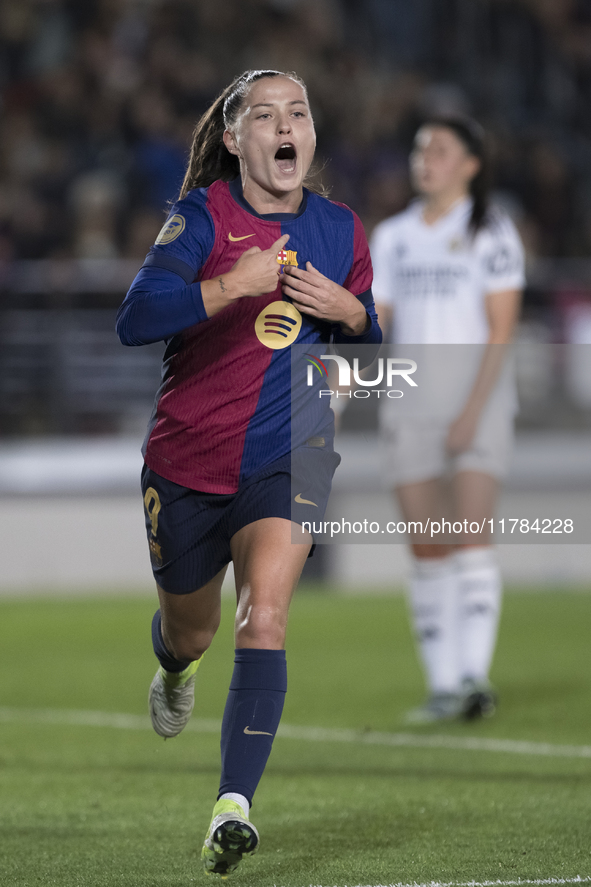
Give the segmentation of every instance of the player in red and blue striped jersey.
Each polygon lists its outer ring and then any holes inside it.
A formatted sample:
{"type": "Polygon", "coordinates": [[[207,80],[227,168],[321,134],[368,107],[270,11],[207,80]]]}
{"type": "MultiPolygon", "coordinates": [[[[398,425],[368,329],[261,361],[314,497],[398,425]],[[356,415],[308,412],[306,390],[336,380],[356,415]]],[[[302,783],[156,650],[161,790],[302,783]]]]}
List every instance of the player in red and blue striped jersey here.
{"type": "Polygon", "coordinates": [[[198,123],[182,193],[120,309],[117,328],[123,343],[133,345],[166,339],[163,378],[146,438],[143,483],[147,533],[160,602],[152,627],[154,649],[160,665],[150,690],[150,709],[155,730],[166,738],[180,733],[193,709],[195,671],[219,624],[220,590],[228,562],[233,560],[238,598],[235,666],[222,727],[222,772],[219,795],[202,853],[206,870],[225,874],[235,869],[242,857],[257,850],[259,837],[248,817],[250,804],[268,758],[281,715],[286,687],[285,632],[290,601],[313,540],[304,533],[305,545],[291,545],[291,525],[321,516],[339,457],[332,451],[333,417],[328,405],[313,408],[302,439],[293,439],[291,424],[291,344],[303,344],[305,350],[332,342],[374,344],[382,341],[371,292],[371,260],[362,227],[354,212],[303,187],[315,150],[315,135],[305,87],[296,75],[252,70],[232,82],[198,123]],[[292,496],[290,474],[294,467],[319,479],[315,501],[292,496]]]}

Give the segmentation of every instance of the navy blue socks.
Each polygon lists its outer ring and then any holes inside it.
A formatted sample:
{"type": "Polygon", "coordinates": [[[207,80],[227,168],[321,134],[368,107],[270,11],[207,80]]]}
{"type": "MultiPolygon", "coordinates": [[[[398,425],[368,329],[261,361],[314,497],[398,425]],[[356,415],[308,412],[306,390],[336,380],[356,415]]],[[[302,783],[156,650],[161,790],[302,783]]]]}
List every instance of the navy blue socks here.
{"type": "Polygon", "coordinates": [[[181,672],[190,664],[189,661],[182,661],[174,658],[165,645],[162,637],[161,626],[161,615],[160,610],[157,610],[152,621],[152,640],[154,652],[161,665],[166,671],[173,672],[181,672]]]}
{"type": "Polygon", "coordinates": [[[237,649],[235,655],[235,665],[223,719],[221,738],[222,772],[218,798],[223,794],[230,792],[244,795],[250,803],[265,768],[282,713],[287,685],[287,675],[285,651],[281,650],[237,649]]]}
{"type": "MultiPolygon", "coordinates": [[[[287,675],[285,650],[239,649],[235,653],[235,665],[222,723],[221,744],[222,768],[219,795],[230,793],[243,795],[250,804],[266,765],[282,713],[287,685],[287,675]]],[[[188,666],[190,662],[177,660],[166,647],[162,638],[160,609],[153,616],[152,627],[152,641],[155,654],[163,668],[170,672],[181,672],[188,666]]]]}

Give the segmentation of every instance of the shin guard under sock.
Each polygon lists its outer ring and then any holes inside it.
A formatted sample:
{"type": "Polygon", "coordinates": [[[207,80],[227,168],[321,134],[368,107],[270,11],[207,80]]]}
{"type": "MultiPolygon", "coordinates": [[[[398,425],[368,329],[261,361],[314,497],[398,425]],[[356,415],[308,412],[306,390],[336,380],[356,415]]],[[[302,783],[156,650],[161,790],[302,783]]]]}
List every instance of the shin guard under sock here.
{"type": "Polygon", "coordinates": [[[287,684],[287,676],[285,650],[237,649],[235,657],[235,665],[223,719],[221,740],[222,769],[219,796],[231,792],[244,795],[250,803],[265,768],[282,713],[287,684]]]}

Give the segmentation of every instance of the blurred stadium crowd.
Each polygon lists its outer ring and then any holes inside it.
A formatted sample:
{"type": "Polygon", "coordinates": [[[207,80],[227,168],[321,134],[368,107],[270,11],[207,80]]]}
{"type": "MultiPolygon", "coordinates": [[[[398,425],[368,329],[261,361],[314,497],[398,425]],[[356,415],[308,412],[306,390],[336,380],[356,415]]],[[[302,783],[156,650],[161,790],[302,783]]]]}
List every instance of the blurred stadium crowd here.
{"type": "Polygon", "coordinates": [[[361,215],[369,231],[378,220],[400,209],[408,198],[406,156],[416,124],[428,112],[468,111],[489,129],[497,157],[497,186],[516,216],[530,256],[585,256],[591,254],[591,0],[352,0],[84,0],[4,0],[0,6],[0,259],[143,257],[161,224],[168,201],[178,193],[194,121],[231,77],[246,68],[264,66],[297,71],[308,82],[318,130],[320,157],[329,161],[322,175],[335,197],[352,205],[361,215]]]}
{"type": "MultiPolygon", "coordinates": [[[[496,164],[496,197],[512,215],[521,232],[529,259],[529,281],[519,338],[526,342],[591,343],[591,0],[126,0],[1,0],[0,11],[0,435],[117,433],[142,427],[159,378],[160,345],[132,353],[121,347],[113,332],[114,313],[180,189],[195,121],[232,77],[253,66],[297,71],[308,84],[318,135],[318,173],[334,198],[354,207],[369,233],[377,222],[403,208],[410,196],[406,160],[418,123],[431,113],[471,113],[487,127],[496,164]]],[[[524,363],[535,417],[558,416],[564,397],[563,358],[535,351],[524,363]]],[[[584,404],[591,407],[591,357],[573,375],[586,382],[584,404]]]]}

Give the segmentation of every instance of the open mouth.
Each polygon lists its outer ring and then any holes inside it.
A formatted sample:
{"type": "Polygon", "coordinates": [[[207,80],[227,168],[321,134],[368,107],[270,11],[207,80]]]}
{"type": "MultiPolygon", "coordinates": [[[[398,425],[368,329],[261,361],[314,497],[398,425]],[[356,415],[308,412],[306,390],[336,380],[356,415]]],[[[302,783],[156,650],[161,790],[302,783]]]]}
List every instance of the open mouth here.
{"type": "Polygon", "coordinates": [[[275,162],[282,171],[286,173],[290,173],[294,171],[296,167],[296,156],[297,158],[295,147],[290,143],[283,143],[275,154],[275,162]]]}

